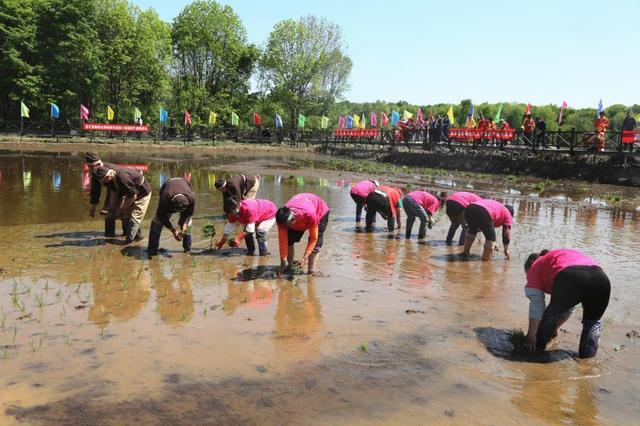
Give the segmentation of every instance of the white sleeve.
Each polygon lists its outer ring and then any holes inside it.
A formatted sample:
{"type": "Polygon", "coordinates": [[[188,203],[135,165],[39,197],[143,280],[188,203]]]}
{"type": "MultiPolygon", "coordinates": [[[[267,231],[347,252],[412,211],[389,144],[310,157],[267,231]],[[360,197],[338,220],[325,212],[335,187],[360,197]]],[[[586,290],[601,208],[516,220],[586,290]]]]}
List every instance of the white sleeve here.
{"type": "Polygon", "coordinates": [[[232,234],[234,230],[235,226],[235,224],[228,222],[227,222],[225,226],[223,231],[223,235],[228,236],[232,234]]]}
{"type": "Polygon", "coordinates": [[[255,222],[253,223],[247,224],[245,228],[245,232],[250,233],[255,233],[255,227],[256,229],[255,222]]]}
{"type": "Polygon", "coordinates": [[[527,287],[525,287],[525,294],[530,301],[529,308],[529,318],[537,320],[541,320],[545,309],[545,297],[544,292],[538,289],[527,287]]]}

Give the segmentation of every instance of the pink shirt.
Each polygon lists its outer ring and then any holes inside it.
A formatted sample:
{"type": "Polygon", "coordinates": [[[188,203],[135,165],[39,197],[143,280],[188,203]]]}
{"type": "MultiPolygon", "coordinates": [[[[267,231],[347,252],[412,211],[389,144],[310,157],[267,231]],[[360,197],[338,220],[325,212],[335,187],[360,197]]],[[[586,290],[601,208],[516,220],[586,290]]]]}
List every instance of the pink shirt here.
{"type": "Polygon", "coordinates": [[[314,194],[308,193],[301,193],[292,197],[285,205],[295,213],[295,222],[288,227],[291,229],[299,231],[304,231],[317,226],[322,218],[329,210],[328,206],[321,198],[314,194]]]}
{"type": "Polygon", "coordinates": [[[534,288],[543,291],[544,293],[551,294],[554,279],[558,273],[570,266],[599,266],[598,262],[578,251],[569,249],[560,249],[558,250],[552,250],[537,259],[533,264],[527,273],[527,283],[525,287],[534,288]]]}
{"type": "Polygon", "coordinates": [[[245,225],[253,223],[259,224],[264,221],[272,219],[275,217],[278,208],[274,203],[269,200],[261,199],[246,199],[239,202],[239,218],[232,214],[229,217],[229,222],[232,223],[238,222],[245,225]]]}
{"type": "Polygon", "coordinates": [[[494,200],[483,199],[473,202],[472,204],[481,206],[487,211],[492,219],[494,227],[507,226],[509,229],[512,225],[512,218],[511,214],[503,204],[494,200]]]}
{"type": "Polygon", "coordinates": [[[456,192],[449,195],[446,199],[457,202],[465,208],[470,204],[482,200],[481,196],[468,192],[456,192]]]}
{"type": "Polygon", "coordinates": [[[439,200],[435,196],[428,192],[422,191],[414,191],[407,194],[406,197],[410,197],[432,215],[439,209],[440,205],[439,200]]]}
{"type": "Polygon", "coordinates": [[[352,186],[350,193],[365,198],[378,187],[373,181],[369,180],[365,180],[357,183],[352,186]]]}

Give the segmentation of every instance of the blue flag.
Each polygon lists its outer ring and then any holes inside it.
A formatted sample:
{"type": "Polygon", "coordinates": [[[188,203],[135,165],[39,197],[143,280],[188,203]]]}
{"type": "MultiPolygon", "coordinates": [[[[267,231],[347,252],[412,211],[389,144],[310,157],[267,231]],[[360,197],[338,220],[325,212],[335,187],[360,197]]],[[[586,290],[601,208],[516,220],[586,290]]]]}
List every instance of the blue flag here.
{"type": "Polygon", "coordinates": [[[50,114],[51,118],[58,119],[59,117],[59,112],[60,114],[59,108],[56,104],[52,103],[51,104],[50,114]]]}
{"type": "Polygon", "coordinates": [[[350,129],[354,127],[354,120],[352,116],[348,115],[347,114],[346,122],[346,126],[344,126],[348,129],[350,129]]]}
{"type": "Polygon", "coordinates": [[[278,115],[280,114],[276,114],[275,117],[275,124],[276,128],[282,128],[283,126],[283,124],[281,116],[278,115]]]}
{"type": "Polygon", "coordinates": [[[474,106],[472,103],[468,116],[472,118],[473,118],[474,114],[474,106]]]}
{"type": "Polygon", "coordinates": [[[399,112],[395,111],[392,111],[391,121],[391,125],[394,126],[396,126],[397,122],[400,120],[400,116],[399,112]]]}
{"type": "Polygon", "coordinates": [[[160,114],[159,118],[161,123],[166,123],[168,120],[168,111],[162,108],[160,108],[160,114]]]}
{"type": "Polygon", "coordinates": [[[604,112],[603,103],[602,104],[602,99],[600,99],[598,105],[598,117],[600,113],[604,112]]]}

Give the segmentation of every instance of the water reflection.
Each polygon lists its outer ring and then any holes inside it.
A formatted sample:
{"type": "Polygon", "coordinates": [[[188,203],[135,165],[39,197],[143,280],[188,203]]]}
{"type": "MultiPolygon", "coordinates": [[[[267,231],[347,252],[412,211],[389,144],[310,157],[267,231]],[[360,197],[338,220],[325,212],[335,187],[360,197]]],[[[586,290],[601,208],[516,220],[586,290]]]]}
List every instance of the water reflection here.
{"type": "Polygon", "coordinates": [[[540,368],[524,370],[525,374],[521,382],[519,393],[511,399],[512,404],[520,410],[525,415],[551,423],[558,423],[588,425],[599,424],[594,384],[590,378],[597,374],[596,368],[592,366],[568,365],[571,361],[558,366],[548,364],[540,368]],[[570,370],[578,376],[573,378],[567,378],[570,370]],[[564,370],[558,375],[558,369],[564,370]]]}
{"type": "Polygon", "coordinates": [[[175,264],[164,262],[158,258],[151,260],[149,264],[152,281],[156,296],[156,310],[161,320],[167,324],[174,326],[183,326],[189,323],[194,314],[194,300],[192,288],[193,271],[191,259],[185,257],[175,264]]]}
{"type": "Polygon", "coordinates": [[[111,255],[103,257],[91,263],[91,273],[92,279],[93,301],[88,311],[88,320],[102,327],[108,325],[112,320],[125,321],[132,319],[139,313],[149,300],[151,277],[147,268],[126,258],[111,255]]]}

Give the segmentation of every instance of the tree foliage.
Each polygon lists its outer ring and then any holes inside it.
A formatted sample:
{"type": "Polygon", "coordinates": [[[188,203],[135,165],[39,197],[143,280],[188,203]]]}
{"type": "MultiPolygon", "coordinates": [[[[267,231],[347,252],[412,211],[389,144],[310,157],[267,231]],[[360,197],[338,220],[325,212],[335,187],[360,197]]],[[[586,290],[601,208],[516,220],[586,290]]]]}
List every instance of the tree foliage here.
{"type": "Polygon", "coordinates": [[[351,60],[346,56],[340,28],[327,20],[313,16],[307,16],[297,21],[285,20],[277,23],[270,34],[260,61],[260,81],[270,101],[282,105],[288,112],[290,123],[296,122],[300,111],[321,113],[327,112],[329,104],[342,94],[347,86],[347,80],[352,67],[351,60]]]}
{"type": "Polygon", "coordinates": [[[172,79],[175,109],[181,110],[190,109],[196,117],[207,118],[210,110],[225,114],[233,109],[242,110],[248,100],[249,80],[260,52],[254,45],[248,45],[246,31],[239,18],[230,6],[223,6],[214,1],[199,0],[185,7],[175,19],[172,27],[173,49],[175,56],[172,79]]]}

